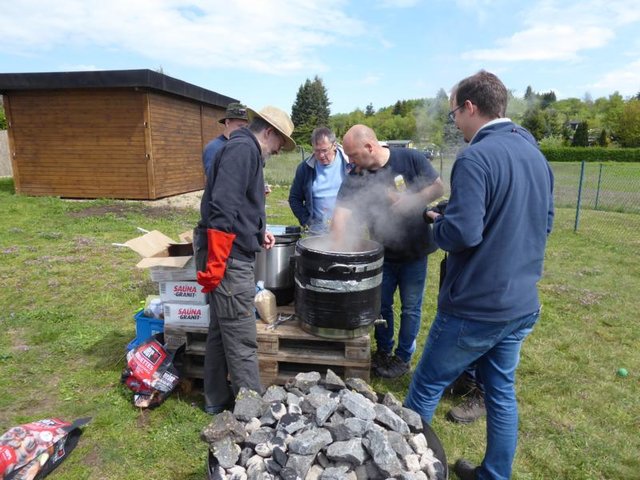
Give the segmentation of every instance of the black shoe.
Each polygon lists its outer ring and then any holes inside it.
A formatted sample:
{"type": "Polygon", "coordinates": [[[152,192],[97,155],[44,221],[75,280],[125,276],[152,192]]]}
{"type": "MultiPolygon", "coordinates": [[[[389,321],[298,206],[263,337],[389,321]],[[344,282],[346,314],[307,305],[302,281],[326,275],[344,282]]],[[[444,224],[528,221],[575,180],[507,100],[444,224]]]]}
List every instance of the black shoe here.
{"type": "Polygon", "coordinates": [[[475,473],[478,468],[473,464],[467,460],[463,459],[458,459],[455,464],[453,469],[455,473],[460,480],[474,480],[476,477],[475,473]]]}
{"type": "Polygon", "coordinates": [[[215,415],[220,413],[226,410],[228,410],[232,411],[234,407],[234,402],[225,405],[217,406],[204,406],[204,412],[210,415],[215,415]]]}
{"type": "Polygon", "coordinates": [[[466,396],[471,394],[477,388],[477,384],[475,380],[472,376],[465,372],[462,372],[457,379],[448,386],[446,388],[444,392],[445,395],[458,396],[466,396]]]}
{"type": "Polygon", "coordinates": [[[388,365],[388,364],[392,357],[390,353],[382,351],[378,349],[371,357],[371,369],[374,370],[380,367],[388,365]]]}
{"type": "Polygon", "coordinates": [[[486,415],[486,410],[484,396],[477,388],[464,402],[450,410],[447,414],[448,419],[456,423],[468,424],[472,423],[486,415]]]}
{"type": "Polygon", "coordinates": [[[377,376],[385,378],[397,378],[409,372],[410,370],[410,364],[407,362],[405,362],[396,355],[392,356],[387,365],[380,366],[376,368],[374,372],[377,376]]]}

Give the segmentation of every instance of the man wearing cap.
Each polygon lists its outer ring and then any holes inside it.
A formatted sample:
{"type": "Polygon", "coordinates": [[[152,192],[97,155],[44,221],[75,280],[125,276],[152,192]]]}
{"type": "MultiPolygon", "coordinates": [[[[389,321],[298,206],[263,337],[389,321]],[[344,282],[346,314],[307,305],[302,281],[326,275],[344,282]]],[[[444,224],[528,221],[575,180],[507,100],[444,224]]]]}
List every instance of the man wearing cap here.
{"type": "Polygon", "coordinates": [[[201,203],[201,218],[196,229],[194,240],[198,282],[208,294],[210,309],[210,320],[205,351],[204,374],[205,412],[215,414],[231,407],[241,386],[260,393],[262,389],[259,376],[257,357],[257,337],[254,308],[255,284],[254,272],[255,256],[263,246],[269,250],[275,243],[275,237],[265,230],[266,223],[263,166],[269,156],[282,150],[294,150],[295,143],[290,136],[295,126],[284,111],[268,105],[259,112],[247,109],[251,121],[248,127],[235,130],[213,158],[201,203]]]}
{"type": "Polygon", "coordinates": [[[202,157],[205,174],[208,175],[209,169],[216,152],[227,142],[232,132],[248,124],[247,109],[242,103],[230,103],[227,107],[225,115],[219,122],[224,125],[224,129],[223,133],[208,143],[205,147],[202,157]]]}

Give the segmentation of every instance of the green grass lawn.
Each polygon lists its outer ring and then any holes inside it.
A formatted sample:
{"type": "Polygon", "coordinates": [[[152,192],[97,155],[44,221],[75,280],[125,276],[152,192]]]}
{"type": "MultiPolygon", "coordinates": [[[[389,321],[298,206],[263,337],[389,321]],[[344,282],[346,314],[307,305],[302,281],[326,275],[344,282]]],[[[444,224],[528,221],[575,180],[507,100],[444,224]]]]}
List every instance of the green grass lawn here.
{"type": "MultiPolygon", "coordinates": [[[[138,410],[132,406],[131,393],[119,383],[126,344],[136,335],[132,315],[145,295],[157,292],[147,273],[135,268],[139,256],[132,251],[111,246],[138,235],[136,228],[157,229],[174,238],[193,227],[199,214],[194,210],[150,206],[141,202],[106,201],[70,201],[14,195],[12,181],[0,181],[0,433],[18,424],[51,416],[68,420],[91,415],[78,447],[50,478],[73,479],[204,479],[206,447],[198,435],[210,418],[200,411],[201,399],[196,395],[177,392],[155,410],[138,410]]],[[[514,468],[514,479],[628,479],[640,477],[640,350],[640,215],[592,211],[583,212],[582,224],[598,223],[609,228],[573,233],[574,209],[558,209],[555,231],[550,238],[544,277],[540,285],[543,308],[542,320],[524,344],[517,385],[521,417],[519,446],[514,468]],[[619,367],[626,367],[630,375],[623,379],[615,374],[619,367]]],[[[461,455],[479,462],[484,451],[484,422],[463,426],[448,423],[443,417],[455,400],[443,399],[433,423],[451,462],[461,455]]],[[[431,256],[418,351],[420,352],[435,311],[438,266],[442,253],[431,256]]],[[[295,224],[286,202],[288,187],[279,185],[268,198],[267,213],[271,224],[295,224]]],[[[395,381],[374,380],[374,388],[404,396],[409,382],[409,376],[395,381]]],[[[299,159],[294,157],[281,175],[287,174],[299,159]]]]}

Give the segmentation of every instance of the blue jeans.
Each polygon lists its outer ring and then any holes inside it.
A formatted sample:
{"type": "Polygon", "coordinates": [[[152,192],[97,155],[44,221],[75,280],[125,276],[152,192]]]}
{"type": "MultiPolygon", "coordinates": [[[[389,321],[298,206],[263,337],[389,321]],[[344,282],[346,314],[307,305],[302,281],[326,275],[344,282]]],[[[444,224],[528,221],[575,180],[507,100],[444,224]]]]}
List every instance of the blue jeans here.
{"type": "Polygon", "coordinates": [[[484,386],[487,415],[487,442],[484,460],[476,474],[476,479],[509,479],[517,444],[518,412],[514,386],[516,369],[519,361],[522,342],[532,330],[539,317],[539,311],[509,322],[489,322],[464,319],[438,312],[431,327],[421,360],[414,373],[404,405],[418,412],[425,421],[430,422],[444,389],[470,365],[475,362],[484,386]]]}
{"type": "Polygon", "coordinates": [[[419,331],[421,319],[421,311],[427,272],[427,256],[421,259],[402,262],[384,261],[383,268],[383,275],[381,287],[381,315],[387,322],[387,326],[377,326],[375,330],[375,337],[378,350],[391,354],[394,344],[394,318],[393,306],[395,290],[399,288],[401,305],[400,325],[398,339],[398,344],[395,354],[405,362],[409,362],[416,348],[416,338],[419,331]]]}

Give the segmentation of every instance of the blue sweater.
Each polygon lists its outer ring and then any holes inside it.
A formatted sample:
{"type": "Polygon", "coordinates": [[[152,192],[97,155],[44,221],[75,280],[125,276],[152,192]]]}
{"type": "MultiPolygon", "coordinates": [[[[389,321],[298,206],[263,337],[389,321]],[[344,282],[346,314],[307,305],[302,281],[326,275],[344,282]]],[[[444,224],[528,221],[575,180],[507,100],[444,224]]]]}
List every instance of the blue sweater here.
{"type": "Polygon", "coordinates": [[[213,229],[236,234],[230,257],[248,261],[255,261],[255,253],[261,250],[266,225],[263,162],[260,145],[254,134],[247,128],[240,128],[231,133],[230,138],[215,155],[207,180],[201,203],[201,218],[198,225],[201,229],[213,229]]]}
{"type": "Polygon", "coordinates": [[[223,134],[221,134],[206,145],[203,151],[202,157],[203,163],[203,167],[206,175],[208,175],[214,157],[217,152],[228,140],[223,134]]]}
{"type": "Polygon", "coordinates": [[[536,284],[541,277],[546,240],[553,224],[553,173],[531,134],[521,127],[507,120],[486,126],[477,132],[469,147],[459,154],[452,169],[450,199],[444,215],[435,221],[433,231],[437,245],[449,253],[446,264],[446,275],[440,291],[438,305],[441,312],[464,318],[483,321],[510,321],[532,313],[540,309],[536,284]]]}
{"type": "MultiPolygon", "coordinates": [[[[317,160],[313,154],[298,165],[291,187],[288,200],[291,209],[298,220],[301,226],[308,226],[312,219],[313,205],[313,182],[316,176],[316,172],[315,167],[317,160]]],[[[346,175],[348,170],[348,158],[339,144],[338,144],[335,161],[341,161],[346,175]]]]}

